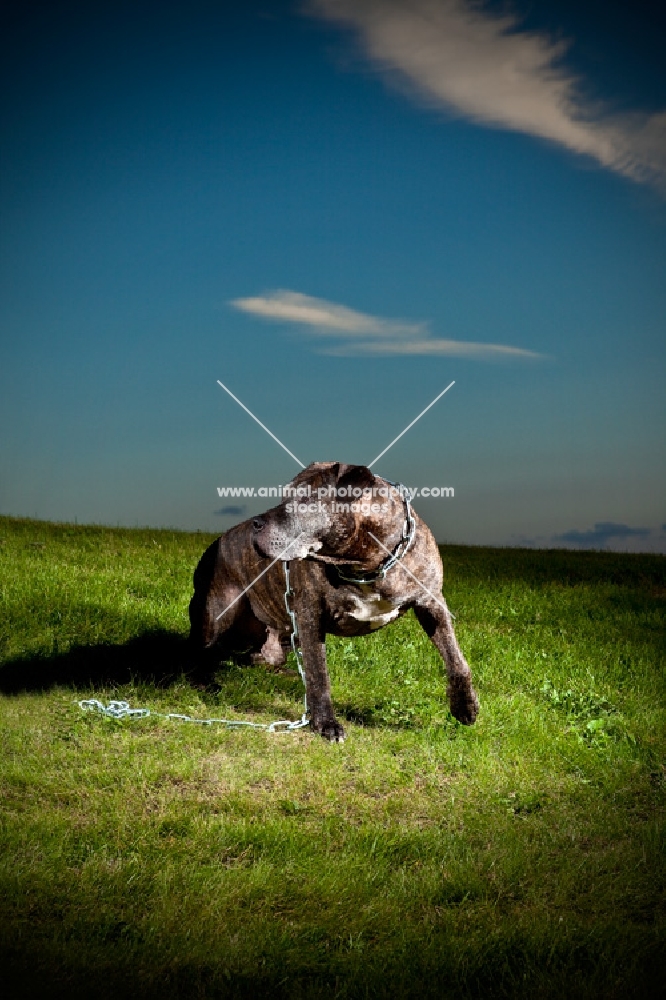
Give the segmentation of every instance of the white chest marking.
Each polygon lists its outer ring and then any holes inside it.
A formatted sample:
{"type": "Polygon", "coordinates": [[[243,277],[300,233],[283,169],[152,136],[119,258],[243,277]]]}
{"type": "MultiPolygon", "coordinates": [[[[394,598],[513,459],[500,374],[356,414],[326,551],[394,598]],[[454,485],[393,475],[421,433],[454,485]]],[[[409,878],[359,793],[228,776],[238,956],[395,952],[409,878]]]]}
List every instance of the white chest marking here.
{"type": "Polygon", "coordinates": [[[360,597],[356,594],[351,595],[356,607],[348,613],[357,620],[368,622],[371,628],[380,628],[398,616],[400,609],[394,602],[383,599],[377,593],[372,591],[370,586],[363,586],[364,595],[360,597]]]}

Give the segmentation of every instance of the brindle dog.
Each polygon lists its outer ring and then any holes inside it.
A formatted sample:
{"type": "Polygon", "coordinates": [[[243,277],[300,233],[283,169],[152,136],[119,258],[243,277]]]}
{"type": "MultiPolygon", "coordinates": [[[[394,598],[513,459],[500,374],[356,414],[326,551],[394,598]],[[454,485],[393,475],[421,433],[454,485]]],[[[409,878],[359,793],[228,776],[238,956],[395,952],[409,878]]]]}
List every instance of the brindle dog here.
{"type": "Polygon", "coordinates": [[[311,728],[332,742],[344,741],[344,729],[334,716],[326,662],[325,635],[360,636],[382,627],[411,609],[445,661],[448,683],[447,691],[452,714],[465,725],[475,722],[479,702],[472,686],[470,669],[457,643],[449,611],[442,598],[443,569],[440,554],[430,530],[414,512],[415,535],[404,553],[408,506],[400,493],[365,467],[331,463],[313,463],[295,477],[290,486],[302,496],[288,496],[265,514],[237,525],[214,542],[203,555],[194,574],[194,594],[190,603],[191,643],[212,666],[235,651],[252,652],[254,661],[283,666],[289,642],[290,623],[284,603],[285,577],[281,557],[291,561],[292,604],[297,616],[311,728]],[[376,573],[388,559],[387,552],[404,552],[384,577],[376,573]],[[232,603],[274,560],[279,559],[230,607],[232,603]]]}

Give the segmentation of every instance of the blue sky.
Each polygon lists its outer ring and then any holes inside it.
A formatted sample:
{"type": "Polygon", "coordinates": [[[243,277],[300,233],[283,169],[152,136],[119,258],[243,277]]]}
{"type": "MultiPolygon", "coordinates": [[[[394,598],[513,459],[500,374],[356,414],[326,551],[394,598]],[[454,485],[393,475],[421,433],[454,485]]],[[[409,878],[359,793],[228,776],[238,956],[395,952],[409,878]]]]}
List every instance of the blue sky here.
{"type": "Polygon", "coordinates": [[[374,467],[382,475],[414,485],[454,486],[456,498],[415,504],[441,540],[478,544],[527,544],[665,551],[664,373],[666,298],[666,22],[652,4],[520,2],[472,7],[466,0],[314,0],[308,3],[55,3],[19,5],[3,33],[0,291],[0,512],[52,519],[226,530],[240,515],[218,511],[243,505],[245,517],[267,506],[263,501],[219,501],[217,487],[286,483],[299,468],[216,384],[219,378],[302,460],[371,461],[452,379],[457,384],[374,467]]]}

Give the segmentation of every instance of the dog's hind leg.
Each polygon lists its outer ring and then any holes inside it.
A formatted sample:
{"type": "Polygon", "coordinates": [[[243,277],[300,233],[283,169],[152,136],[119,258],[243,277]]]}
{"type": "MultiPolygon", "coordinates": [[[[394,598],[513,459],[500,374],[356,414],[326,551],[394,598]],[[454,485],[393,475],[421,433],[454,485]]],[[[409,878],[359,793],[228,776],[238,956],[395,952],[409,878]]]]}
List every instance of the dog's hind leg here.
{"type": "Polygon", "coordinates": [[[259,652],[252,655],[252,661],[259,664],[264,663],[274,667],[283,667],[286,662],[286,651],[281,642],[280,633],[275,628],[266,627],[266,638],[259,652]]]}
{"type": "Polygon", "coordinates": [[[190,630],[190,641],[193,646],[203,649],[208,648],[219,642],[225,633],[231,629],[247,608],[247,602],[242,596],[240,587],[229,586],[209,591],[196,590],[189,604],[190,630]]]}
{"type": "Polygon", "coordinates": [[[446,607],[434,602],[427,601],[414,605],[414,611],[420,624],[440,653],[445,663],[447,674],[447,692],[451,712],[456,719],[467,726],[473,724],[477,716],[479,705],[478,698],[472,684],[471,671],[458,645],[454,631],[450,613],[446,607]]]}
{"type": "Polygon", "coordinates": [[[224,577],[218,562],[218,540],[209,547],[203,555],[194,573],[194,592],[189,606],[190,628],[189,642],[195,663],[196,676],[209,676],[224,656],[230,654],[233,644],[229,634],[229,642],[225,642],[225,637],[247,609],[247,601],[242,596],[242,588],[224,577]]]}
{"type": "Polygon", "coordinates": [[[219,602],[209,595],[206,600],[198,600],[196,592],[190,604],[190,618],[191,624],[189,642],[193,663],[192,678],[198,681],[208,682],[222,660],[231,655],[234,647],[232,626],[238,615],[243,598],[228,612],[219,617],[224,608],[219,608],[219,602]]]}

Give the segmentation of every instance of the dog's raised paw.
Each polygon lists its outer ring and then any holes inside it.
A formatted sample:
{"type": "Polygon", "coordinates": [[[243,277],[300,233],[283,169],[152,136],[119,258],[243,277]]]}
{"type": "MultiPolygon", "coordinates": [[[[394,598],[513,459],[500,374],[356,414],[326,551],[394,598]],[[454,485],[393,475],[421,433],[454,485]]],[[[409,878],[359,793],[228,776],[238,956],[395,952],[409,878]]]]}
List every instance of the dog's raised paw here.
{"type": "Polygon", "coordinates": [[[450,707],[452,715],[461,723],[465,725],[473,725],[478,715],[479,707],[478,697],[472,688],[467,691],[457,691],[453,692],[450,700],[450,707]]]}

